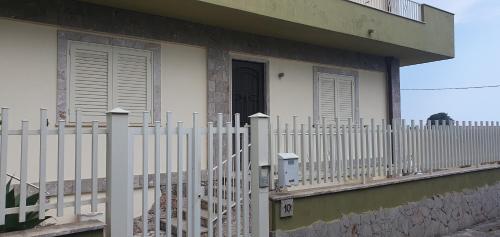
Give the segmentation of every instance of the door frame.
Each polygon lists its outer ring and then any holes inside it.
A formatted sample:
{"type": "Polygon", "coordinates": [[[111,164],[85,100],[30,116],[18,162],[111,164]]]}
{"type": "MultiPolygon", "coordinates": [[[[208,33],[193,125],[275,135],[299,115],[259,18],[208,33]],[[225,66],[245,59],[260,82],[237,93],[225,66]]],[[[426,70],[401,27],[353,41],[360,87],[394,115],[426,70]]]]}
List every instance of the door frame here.
{"type": "Polygon", "coordinates": [[[233,64],[232,65],[233,60],[238,60],[264,64],[264,103],[264,113],[269,115],[270,107],[270,98],[269,93],[270,95],[269,70],[269,66],[270,62],[267,58],[259,56],[250,55],[231,52],[230,51],[229,56],[230,63],[229,61],[230,68],[229,66],[229,95],[230,93],[229,108],[231,120],[233,120],[232,101],[233,103],[232,92],[232,86],[233,82],[232,78],[233,64]]]}

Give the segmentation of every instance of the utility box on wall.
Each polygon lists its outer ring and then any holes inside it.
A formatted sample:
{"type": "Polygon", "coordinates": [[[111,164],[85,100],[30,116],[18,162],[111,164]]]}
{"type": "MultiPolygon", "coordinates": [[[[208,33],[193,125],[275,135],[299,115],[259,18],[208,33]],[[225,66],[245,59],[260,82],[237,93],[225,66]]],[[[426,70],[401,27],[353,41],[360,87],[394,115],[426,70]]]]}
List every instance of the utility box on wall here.
{"type": "Polygon", "coordinates": [[[278,186],[281,187],[286,187],[290,186],[297,185],[299,180],[298,173],[298,161],[299,157],[296,154],[292,153],[279,153],[278,156],[278,186]]]}

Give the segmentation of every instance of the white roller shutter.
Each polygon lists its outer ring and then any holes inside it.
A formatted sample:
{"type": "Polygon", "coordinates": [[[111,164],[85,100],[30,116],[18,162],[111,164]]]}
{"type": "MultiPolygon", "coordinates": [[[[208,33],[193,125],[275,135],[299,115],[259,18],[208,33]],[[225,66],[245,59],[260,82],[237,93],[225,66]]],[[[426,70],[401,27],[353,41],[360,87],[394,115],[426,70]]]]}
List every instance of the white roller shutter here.
{"type": "Polygon", "coordinates": [[[151,111],[152,97],[151,93],[152,79],[152,56],[150,51],[125,48],[71,41],[69,45],[69,94],[69,120],[75,122],[75,110],[82,110],[83,120],[87,122],[94,120],[105,122],[105,115],[106,111],[118,107],[130,111],[130,116],[129,121],[133,123],[142,122],[142,111],[151,111]]]}
{"type": "Polygon", "coordinates": [[[325,116],[327,124],[333,124],[333,123],[337,117],[340,122],[345,124],[349,118],[354,119],[354,78],[350,76],[339,75],[328,73],[318,73],[318,94],[317,96],[319,115],[318,119],[320,120],[325,116]]]}
{"type": "Polygon", "coordinates": [[[352,77],[339,76],[335,81],[336,83],[336,90],[337,112],[337,116],[341,122],[346,122],[349,118],[354,119],[354,81],[352,77]]]}
{"type": "Polygon", "coordinates": [[[129,111],[130,113],[130,122],[142,122],[142,111],[150,111],[151,105],[151,53],[146,51],[129,49],[114,47],[113,50],[113,103],[114,107],[119,107],[129,111]]]}
{"type": "Polygon", "coordinates": [[[69,53],[70,57],[69,64],[70,75],[69,95],[70,109],[69,113],[71,122],[75,119],[74,113],[78,109],[82,111],[83,119],[88,120],[94,120],[105,121],[105,113],[108,109],[112,99],[108,96],[111,89],[111,67],[112,50],[108,47],[97,45],[92,45],[74,42],[70,42],[69,53]]]}
{"type": "Polygon", "coordinates": [[[319,91],[318,89],[319,95],[319,108],[320,118],[325,117],[327,123],[332,123],[336,116],[335,81],[331,74],[326,74],[320,73],[318,80],[319,91]]]}

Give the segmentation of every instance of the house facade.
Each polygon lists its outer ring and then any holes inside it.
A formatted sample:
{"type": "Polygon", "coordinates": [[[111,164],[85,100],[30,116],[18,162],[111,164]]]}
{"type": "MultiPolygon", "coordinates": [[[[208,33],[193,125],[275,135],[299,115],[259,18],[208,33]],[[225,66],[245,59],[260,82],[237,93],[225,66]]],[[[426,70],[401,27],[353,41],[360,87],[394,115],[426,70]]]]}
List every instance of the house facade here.
{"type": "Polygon", "coordinates": [[[247,116],[258,112],[290,118],[294,114],[304,123],[310,115],[317,121],[322,117],[346,120],[360,118],[391,119],[400,117],[399,67],[451,58],[454,54],[453,39],[453,15],[426,5],[392,8],[388,5],[364,4],[346,0],[302,2],[268,1],[143,1],[10,1],[2,3],[0,25],[3,33],[0,38],[2,82],[0,97],[1,105],[13,108],[13,113],[25,116],[21,118],[36,121],[38,108],[48,108],[50,125],[61,119],[74,122],[74,110],[81,110],[85,121],[104,120],[104,112],[118,106],[131,111],[132,123],[142,121],[142,111],[151,111],[152,120],[165,120],[166,111],[173,111],[179,120],[189,120],[193,111],[200,112],[202,122],[215,121],[217,113],[223,113],[228,120],[231,114],[238,113],[242,114],[242,123],[248,123],[247,116]]]}
{"type": "MultiPolygon", "coordinates": [[[[146,1],[124,0],[23,0],[19,1],[1,1],[0,7],[0,107],[9,107],[9,121],[29,120],[32,128],[37,129],[41,108],[48,110],[48,129],[58,128],[58,121],[65,120],[68,128],[75,127],[77,109],[81,112],[85,129],[94,121],[106,126],[105,112],[119,107],[130,112],[129,123],[133,127],[142,125],[144,111],[150,112],[150,121],[167,122],[167,111],[173,111],[173,121],[192,121],[193,112],[197,112],[200,125],[217,121],[218,114],[222,113],[225,121],[230,121],[236,113],[241,114],[241,126],[250,122],[248,116],[259,112],[275,117],[280,116],[282,122],[287,123],[296,115],[297,123],[320,122],[323,118],[329,123],[337,119],[343,123],[361,118],[372,118],[378,121],[401,118],[400,81],[400,67],[454,58],[454,15],[439,9],[407,0],[316,0],[312,1],[260,0],[156,0],[146,1]]],[[[64,151],[60,152],[56,135],[48,139],[46,180],[48,189],[69,190],[66,195],[72,196],[78,171],[84,183],[94,176],[92,139],[82,139],[79,153],[73,144],[76,139],[70,131],[64,151]],[[80,166],[76,165],[76,154],[82,157],[80,166]]],[[[6,170],[7,174],[16,174],[22,167],[16,159],[21,156],[22,141],[11,139],[9,144],[10,152],[6,170]]],[[[38,181],[38,148],[29,148],[27,152],[27,181],[34,183],[38,181]]],[[[143,161],[155,162],[151,154],[135,159],[132,167],[137,179],[144,173],[154,174],[156,166],[151,165],[143,170],[143,161]]],[[[96,155],[96,168],[106,165],[106,145],[103,131],[96,155]]],[[[132,157],[141,157],[141,138],[130,144],[132,157]]],[[[99,181],[99,192],[103,192],[102,183],[107,176],[105,169],[96,171],[99,181]]],[[[182,159],[172,160],[172,172],[176,172],[182,159]]],[[[207,144],[201,144],[202,158],[208,153],[207,144]]],[[[160,172],[164,174],[167,161],[162,159],[160,172]]],[[[83,184],[82,193],[88,193],[90,188],[83,184]]],[[[9,127],[17,129],[20,124],[11,123],[9,127]]],[[[141,215],[141,210],[134,210],[134,217],[141,215]]],[[[152,194],[146,204],[154,202],[152,194]]],[[[142,194],[136,190],[134,199],[142,194]]]]}

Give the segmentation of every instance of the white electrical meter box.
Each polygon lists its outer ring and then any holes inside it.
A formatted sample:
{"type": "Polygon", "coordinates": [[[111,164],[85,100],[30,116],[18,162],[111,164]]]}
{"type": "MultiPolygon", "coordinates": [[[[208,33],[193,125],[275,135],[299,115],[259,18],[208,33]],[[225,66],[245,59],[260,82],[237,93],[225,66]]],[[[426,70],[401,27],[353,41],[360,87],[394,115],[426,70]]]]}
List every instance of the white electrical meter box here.
{"type": "Polygon", "coordinates": [[[296,154],[292,153],[279,153],[278,156],[278,183],[279,187],[286,187],[290,186],[297,185],[299,180],[298,173],[298,161],[299,157],[296,154]]]}

